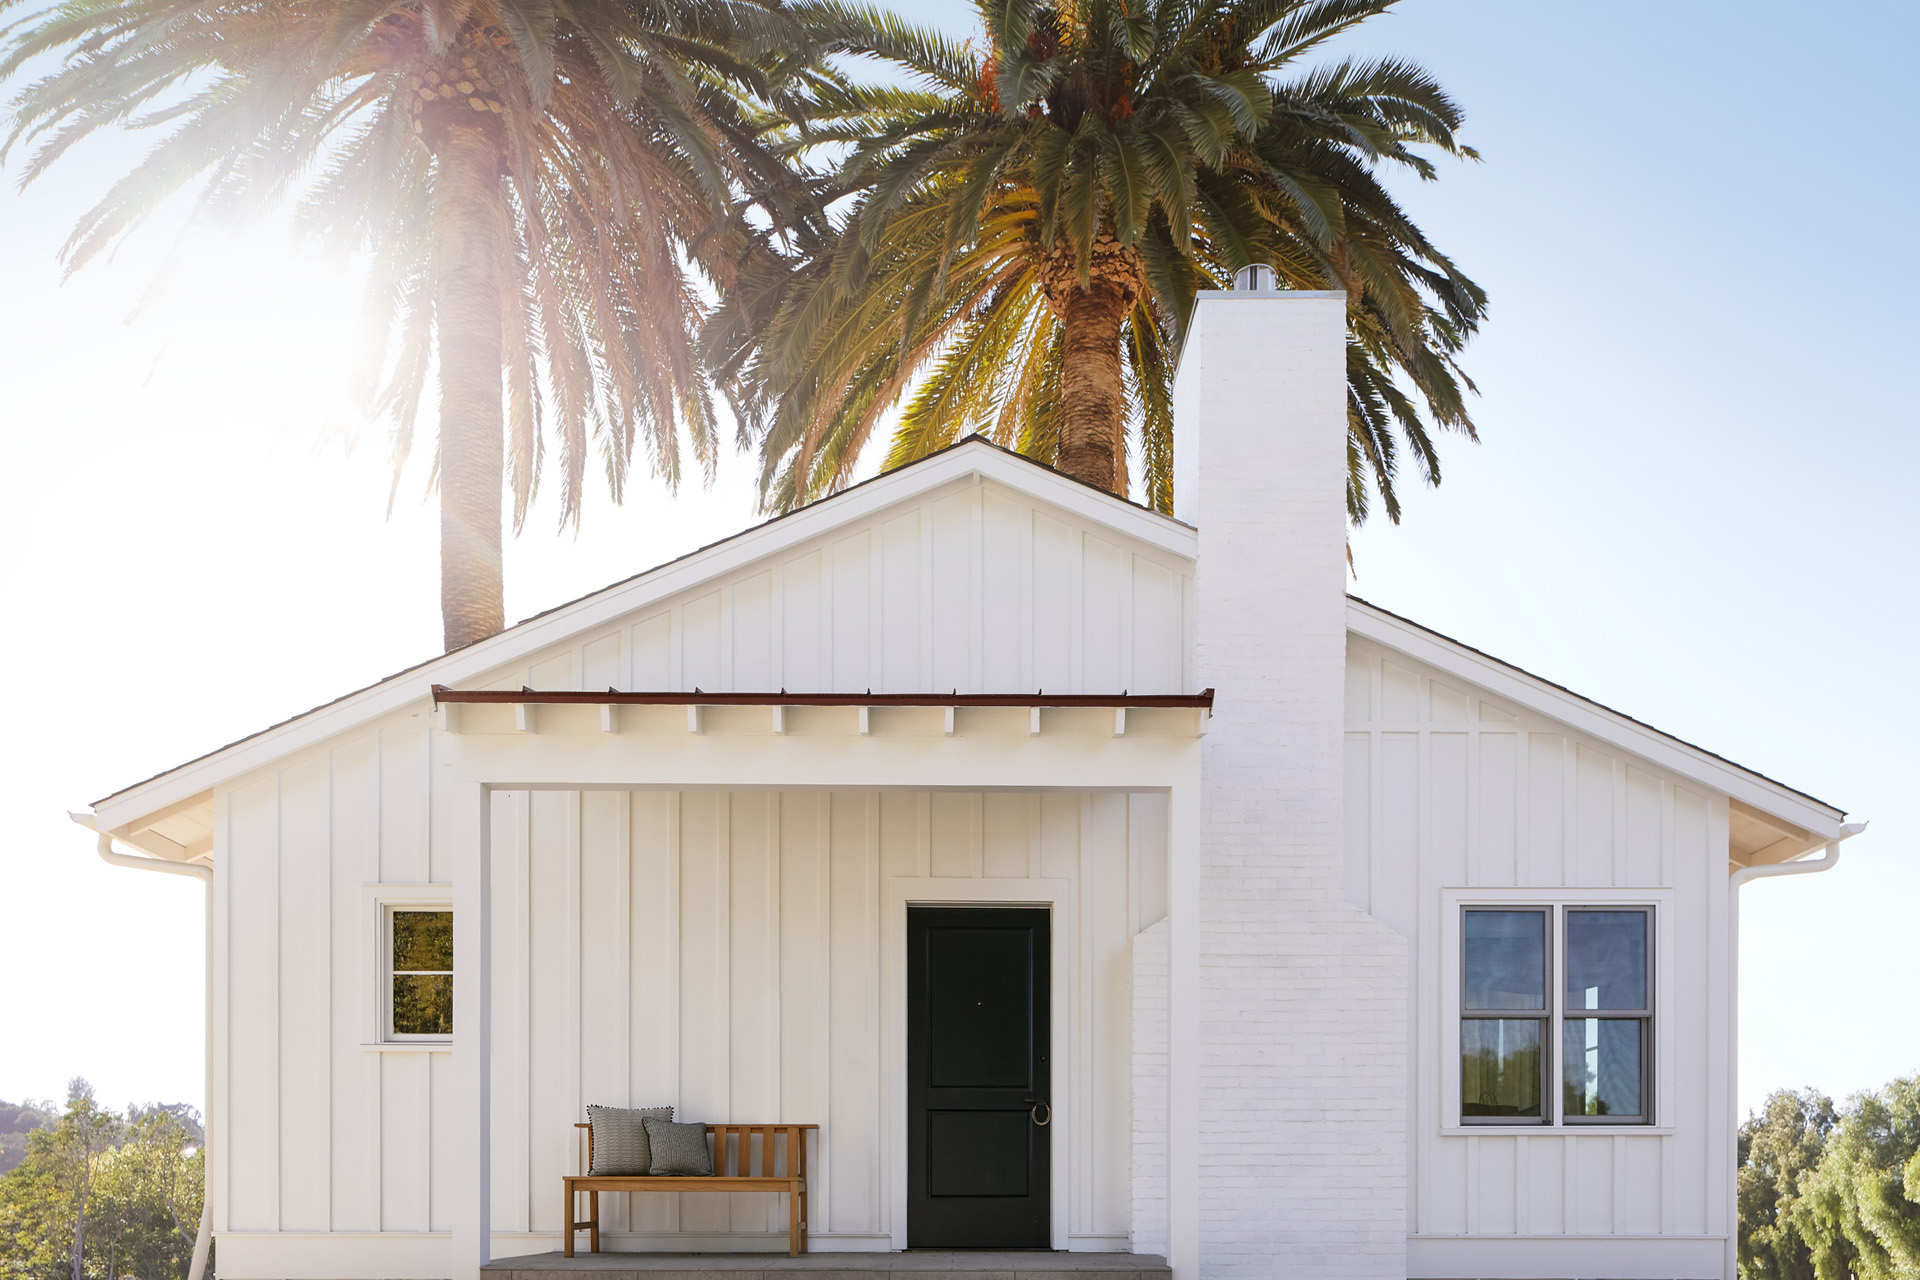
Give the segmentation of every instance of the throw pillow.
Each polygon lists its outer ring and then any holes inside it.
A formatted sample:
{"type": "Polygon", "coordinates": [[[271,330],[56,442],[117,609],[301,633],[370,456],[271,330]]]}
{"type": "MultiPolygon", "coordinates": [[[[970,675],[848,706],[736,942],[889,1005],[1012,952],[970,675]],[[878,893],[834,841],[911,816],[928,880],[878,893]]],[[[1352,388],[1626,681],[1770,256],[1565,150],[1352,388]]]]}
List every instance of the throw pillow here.
{"type": "Polygon", "coordinates": [[[592,1158],[589,1176],[646,1176],[651,1169],[652,1156],[644,1121],[648,1118],[671,1120],[673,1107],[634,1109],[589,1105],[587,1110],[591,1133],[592,1158]]]}
{"type": "Polygon", "coordinates": [[[649,1117],[644,1121],[652,1156],[651,1174],[658,1176],[712,1176],[714,1170],[711,1153],[708,1146],[706,1125],[702,1123],[680,1123],[649,1117]]]}

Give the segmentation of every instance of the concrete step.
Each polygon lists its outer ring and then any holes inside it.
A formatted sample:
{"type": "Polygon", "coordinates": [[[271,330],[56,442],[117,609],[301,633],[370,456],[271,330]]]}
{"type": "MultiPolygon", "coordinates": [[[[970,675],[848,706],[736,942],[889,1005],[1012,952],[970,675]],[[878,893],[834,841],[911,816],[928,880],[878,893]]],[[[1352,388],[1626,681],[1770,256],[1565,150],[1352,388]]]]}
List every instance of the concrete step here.
{"type": "Polygon", "coordinates": [[[567,1280],[570,1272],[589,1280],[632,1280],[873,1280],[877,1277],[897,1276],[899,1280],[1172,1280],[1164,1257],[1113,1253],[908,1251],[903,1253],[809,1253],[793,1259],[779,1254],[578,1253],[570,1259],[557,1252],[494,1260],[485,1269],[491,1280],[567,1280]]]}

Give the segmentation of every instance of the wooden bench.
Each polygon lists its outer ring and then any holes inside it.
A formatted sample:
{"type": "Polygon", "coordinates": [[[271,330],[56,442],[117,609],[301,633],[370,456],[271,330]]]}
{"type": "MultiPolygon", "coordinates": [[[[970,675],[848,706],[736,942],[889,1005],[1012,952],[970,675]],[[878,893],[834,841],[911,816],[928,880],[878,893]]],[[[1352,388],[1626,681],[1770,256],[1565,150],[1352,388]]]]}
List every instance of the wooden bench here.
{"type": "MultiPolygon", "coordinates": [[[[600,1253],[599,1192],[785,1192],[789,1199],[789,1257],[807,1251],[806,1134],[820,1127],[814,1124],[710,1124],[706,1126],[713,1156],[713,1176],[603,1176],[581,1175],[565,1177],[564,1256],[573,1257],[576,1233],[583,1229],[590,1231],[590,1252],[600,1253]],[[578,1193],[588,1196],[588,1219],[575,1220],[578,1193]],[[781,1136],[785,1136],[783,1161],[776,1160],[781,1136]],[[752,1173],[756,1144],[760,1173],[752,1173]],[[776,1165],[784,1165],[785,1173],[776,1173],[776,1165]]],[[[592,1167],[592,1132],[590,1124],[575,1124],[588,1133],[588,1169],[592,1167]]]]}

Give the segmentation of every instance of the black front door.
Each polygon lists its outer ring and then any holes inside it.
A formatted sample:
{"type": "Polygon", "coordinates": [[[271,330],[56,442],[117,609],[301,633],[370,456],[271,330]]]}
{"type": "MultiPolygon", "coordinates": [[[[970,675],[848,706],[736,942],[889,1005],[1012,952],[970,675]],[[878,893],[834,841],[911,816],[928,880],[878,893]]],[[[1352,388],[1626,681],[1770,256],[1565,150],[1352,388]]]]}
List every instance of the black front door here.
{"type": "Polygon", "coordinates": [[[1049,912],[1043,908],[926,908],[908,911],[908,1246],[915,1248],[1049,1248],[1049,1216],[1049,912]]]}

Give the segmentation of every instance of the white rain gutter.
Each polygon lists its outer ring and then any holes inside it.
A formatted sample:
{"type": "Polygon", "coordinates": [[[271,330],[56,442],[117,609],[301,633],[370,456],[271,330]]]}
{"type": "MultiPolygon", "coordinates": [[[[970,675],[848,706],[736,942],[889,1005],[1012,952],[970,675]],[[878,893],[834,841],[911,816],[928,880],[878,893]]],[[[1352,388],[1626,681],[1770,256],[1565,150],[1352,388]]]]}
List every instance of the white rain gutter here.
{"type": "MultiPolygon", "coordinates": [[[[1826,842],[1821,856],[1739,868],[1731,874],[1729,884],[1729,927],[1732,961],[1732,993],[1729,1001],[1730,1039],[1734,1061],[1738,1062],[1739,889],[1751,881],[1776,877],[1824,872],[1838,864],[1841,843],[1865,831],[1868,823],[1843,823],[1836,838],[1826,842]]],[[[1738,1101],[1732,1103],[1733,1116],[1728,1135],[1729,1167],[1737,1167],[1738,1101]]],[[[1730,1276],[1736,1273],[1737,1241],[1734,1231],[1730,1229],[1726,1246],[1725,1274],[1730,1276]]],[[[1737,1223],[1737,1184],[1729,1178],[1726,1212],[1728,1224],[1737,1223]]]]}
{"type": "MultiPolygon", "coordinates": [[[[204,1005],[206,1042],[203,1070],[203,1088],[210,1104],[211,1096],[212,1033],[212,867],[203,864],[173,862],[149,856],[124,854],[113,850],[113,836],[96,830],[91,816],[69,811],[71,821],[97,833],[97,854],[102,860],[113,866],[188,876],[200,880],[205,887],[205,962],[204,1005]]],[[[203,1177],[203,1208],[194,1243],[187,1280],[203,1280],[211,1244],[211,1177],[203,1177]]],[[[203,1145],[203,1173],[210,1173],[210,1161],[203,1145]]],[[[209,1108],[207,1124],[212,1122],[209,1108]]]]}
{"type": "Polygon", "coordinates": [[[1838,837],[1826,843],[1822,856],[1814,859],[1802,858],[1776,863],[1741,868],[1732,874],[1730,884],[1737,904],[1737,890],[1749,881],[1779,876],[1816,873],[1828,870],[1837,865],[1840,844],[1865,830],[1869,824],[1862,822],[1841,825],[1838,837]]]}

